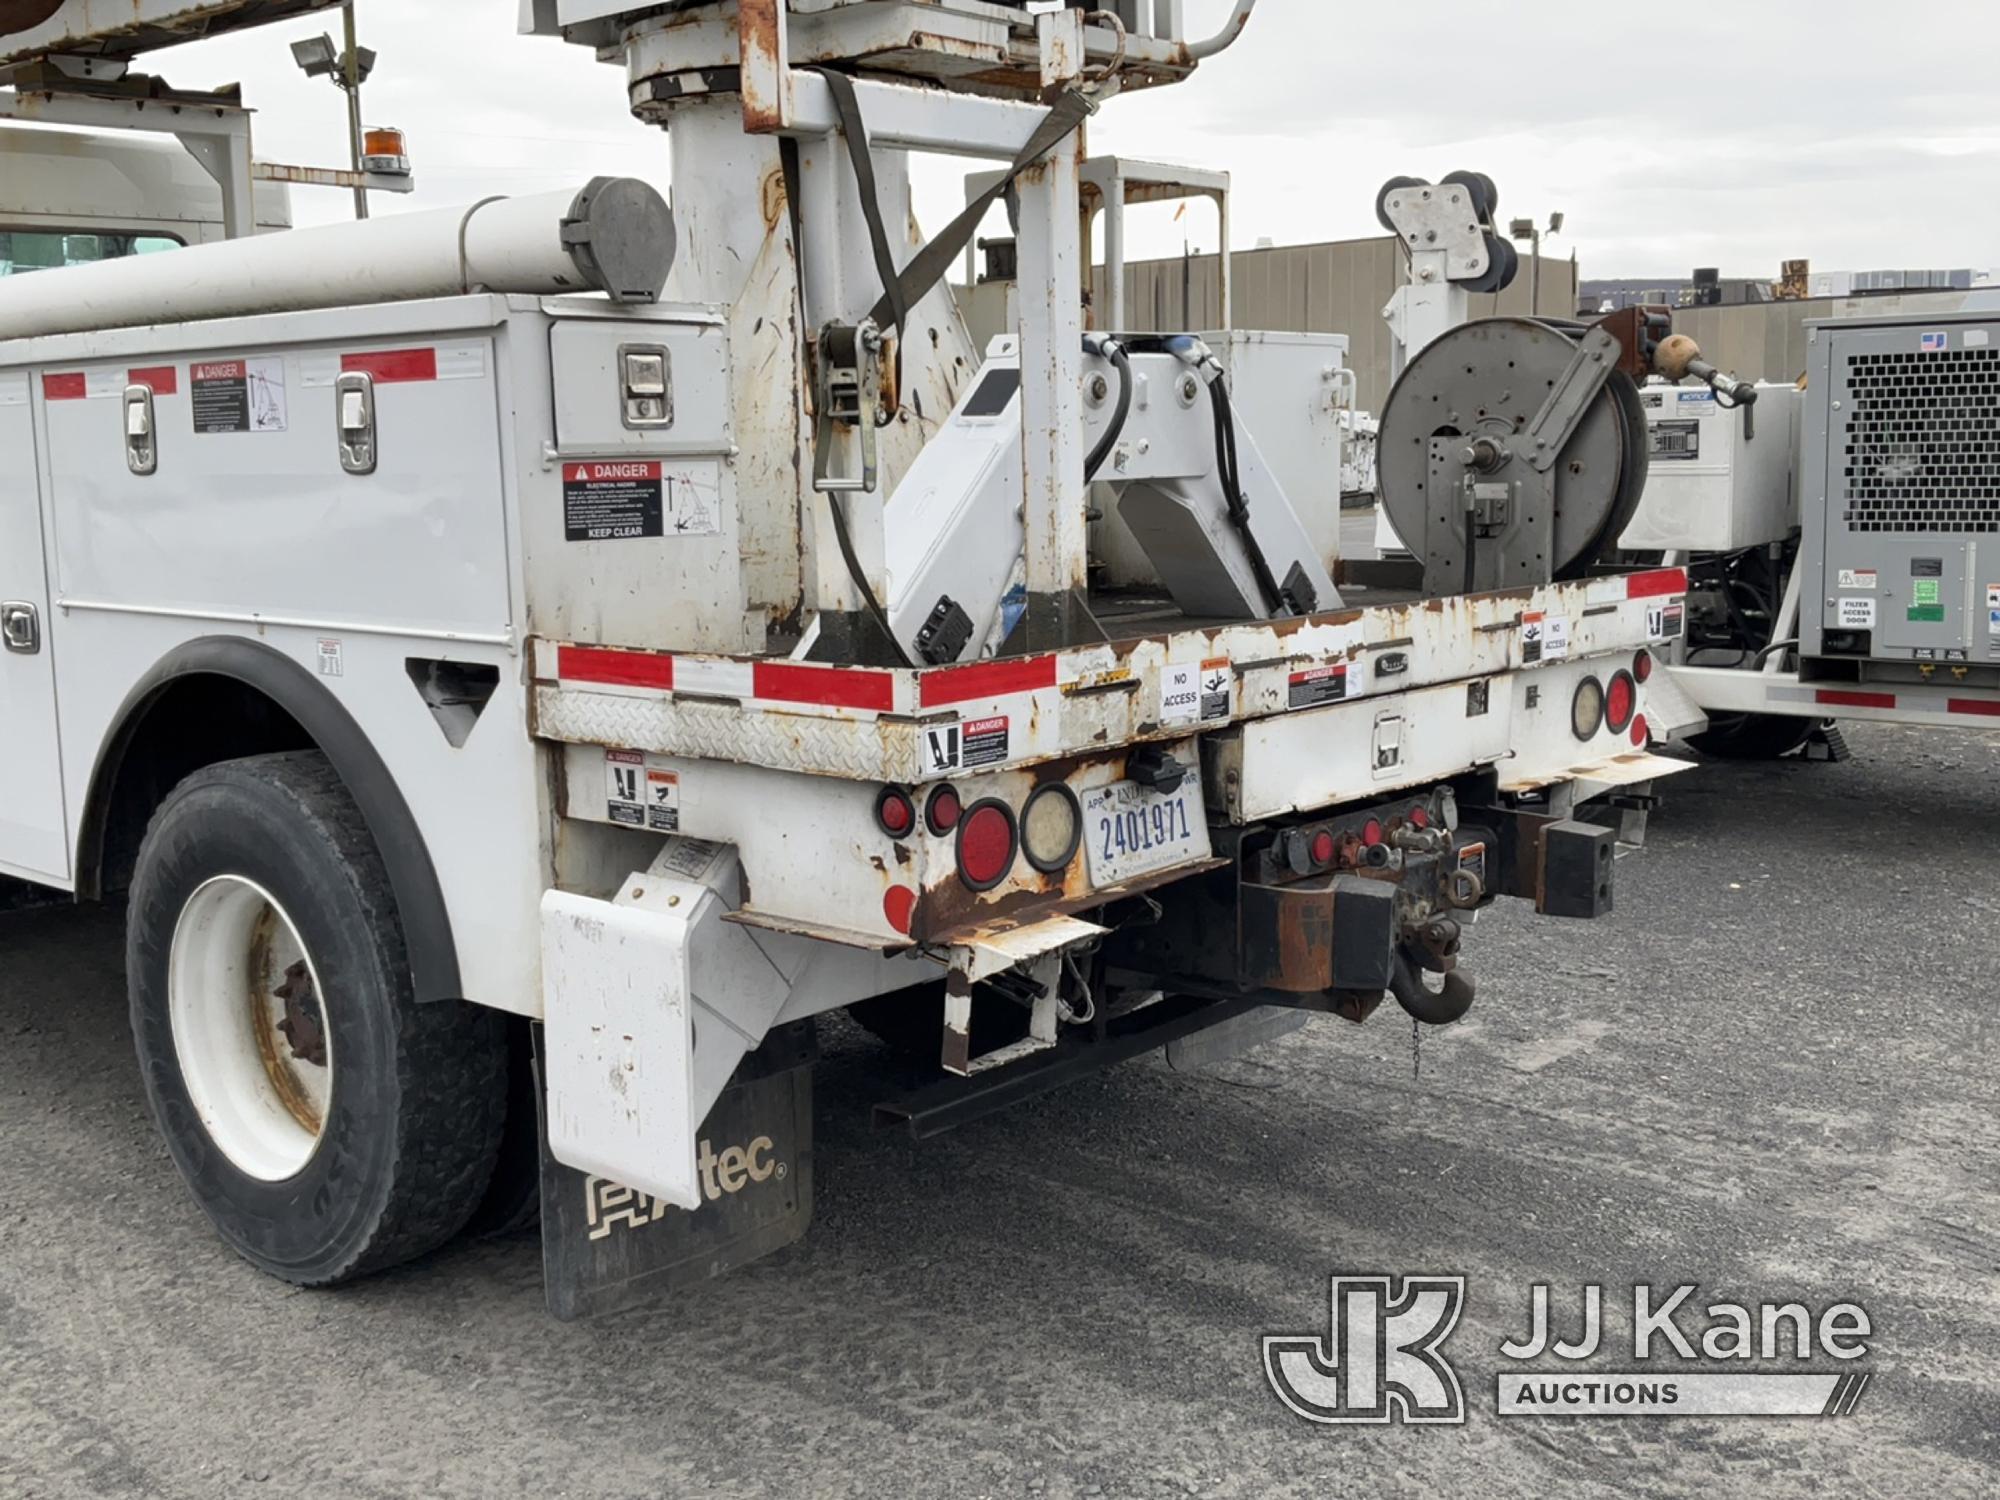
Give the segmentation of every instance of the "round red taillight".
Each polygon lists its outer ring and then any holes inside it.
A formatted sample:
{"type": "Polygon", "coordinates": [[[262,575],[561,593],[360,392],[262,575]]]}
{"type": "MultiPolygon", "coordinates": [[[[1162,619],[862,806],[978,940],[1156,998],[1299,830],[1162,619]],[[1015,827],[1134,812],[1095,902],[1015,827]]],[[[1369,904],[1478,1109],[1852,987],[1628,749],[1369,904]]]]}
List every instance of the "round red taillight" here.
{"type": "Polygon", "coordinates": [[[1635,746],[1644,747],[1650,743],[1650,730],[1647,719],[1641,714],[1633,723],[1631,731],[1632,742],[1635,746]]]}
{"type": "Polygon", "coordinates": [[[893,886],[884,895],[884,915],[891,928],[897,932],[907,935],[911,933],[917,898],[916,892],[906,886],[893,886]]]}
{"type": "Polygon", "coordinates": [[[1649,652],[1643,651],[1636,654],[1631,671],[1637,682],[1643,685],[1650,680],[1654,667],[1654,660],[1649,652]]]}
{"type": "Polygon", "coordinates": [[[1364,844],[1368,847],[1376,847],[1382,844],[1384,836],[1382,826],[1378,820],[1370,819],[1365,825],[1362,836],[1364,844]]]}
{"type": "Polygon", "coordinates": [[[958,826],[957,851],[958,871],[963,882],[974,891],[990,890],[1005,880],[1012,870],[1018,850],[1018,828],[1013,812],[1005,803],[991,800],[976,804],[965,812],[958,826]]]}
{"type": "Polygon", "coordinates": [[[1331,832],[1321,831],[1313,837],[1310,847],[1311,859],[1316,866],[1324,867],[1333,861],[1336,850],[1336,844],[1331,832]]]}
{"type": "Polygon", "coordinates": [[[895,787],[885,787],[878,796],[875,806],[876,819],[884,832],[895,838],[903,838],[913,831],[916,821],[915,807],[908,794],[895,787]]]}
{"type": "Polygon", "coordinates": [[[1606,691],[1605,719],[1607,728],[1614,734],[1623,734],[1631,724],[1638,707],[1638,687],[1634,678],[1630,673],[1620,672],[1612,677],[1606,691]]]}
{"type": "Polygon", "coordinates": [[[949,834],[957,828],[963,813],[963,805],[960,795],[954,787],[948,785],[937,788],[931,795],[926,807],[926,822],[931,834],[941,837],[949,834]]]}
{"type": "Polygon", "coordinates": [[[1410,824],[1420,830],[1428,828],[1430,821],[1430,814],[1425,807],[1419,805],[1412,808],[1409,818],[1410,824]]]}

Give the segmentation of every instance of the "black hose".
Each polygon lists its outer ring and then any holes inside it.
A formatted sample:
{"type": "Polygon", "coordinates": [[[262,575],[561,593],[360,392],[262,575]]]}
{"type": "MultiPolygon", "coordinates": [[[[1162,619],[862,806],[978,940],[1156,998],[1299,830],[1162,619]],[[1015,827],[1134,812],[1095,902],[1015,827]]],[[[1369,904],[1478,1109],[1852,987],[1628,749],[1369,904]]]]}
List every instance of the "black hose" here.
{"type": "Polygon", "coordinates": [[[1084,480],[1088,483],[1095,479],[1120,439],[1130,414],[1134,395],[1134,378],[1128,353],[1116,339],[1086,340],[1086,352],[1097,353],[1111,362],[1119,375],[1119,395],[1110,424],[1086,460],[1084,480]]]}
{"type": "Polygon", "coordinates": [[[866,612],[895,653],[897,664],[905,668],[914,668],[915,664],[895,635],[888,617],[872,588],[862,567],[852,539],[846,510],[840,494],[828,493],[827,498],[835,529],[836,541],[850,579],[860,595],[866,612]]]}
{"type": "Polygon", "coordinates": [[[1215,417],[1215,437],[1218,478],[1222,484],[1229,518],[1241,536],[1258,585],[1264,596],[1267,613],[1274,613],[1286,607],[1283,594],[1251,529],[1248,505],[1242,493],[1232,404],[1228,393],[1226,377],[1218,366],[1209,386],[1215,417]]]}

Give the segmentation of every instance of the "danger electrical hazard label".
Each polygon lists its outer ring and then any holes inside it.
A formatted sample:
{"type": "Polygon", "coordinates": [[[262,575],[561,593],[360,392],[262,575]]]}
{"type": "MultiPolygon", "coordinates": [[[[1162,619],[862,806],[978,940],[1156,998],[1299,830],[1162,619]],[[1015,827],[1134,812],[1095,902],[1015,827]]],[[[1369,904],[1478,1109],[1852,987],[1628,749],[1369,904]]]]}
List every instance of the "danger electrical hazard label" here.
{"type": "Polygon", "coordinates": [[[962,764],[967,770],[1004,764],[1010,757],[1010,720],[1005,716],[968,721],[963,724],[962,764]]]}
{"type": "Polygon", "coordinates": [[[567,462],[563,468],[564,518],[566,540],[590,542],[719,534],[720,468],[711,462],[673,466],[647,461],[567,462]]]}
{"type": "Polygon", "coordinates": [[[661,463],[609,462],[564,465],[564,517],[567,541],[597,541],[663,537],[665,533],[665,473],[661,463]]]}
{"type": "Polygon", "coordinates": [[[195,363],[190,366],[190,392],[194,431],[201,435],[215,435],[287,431],[288,419],[284,361],[276,357],[195,363]]]}
{"type": "Polygon", "coordinates": [[[1313,669],[1292,674],[1290,678],[1289,707],[1294,710],[1317,707],[1344,701],[1349,697],[1348,666],[1341,665],[1313,669]]]}

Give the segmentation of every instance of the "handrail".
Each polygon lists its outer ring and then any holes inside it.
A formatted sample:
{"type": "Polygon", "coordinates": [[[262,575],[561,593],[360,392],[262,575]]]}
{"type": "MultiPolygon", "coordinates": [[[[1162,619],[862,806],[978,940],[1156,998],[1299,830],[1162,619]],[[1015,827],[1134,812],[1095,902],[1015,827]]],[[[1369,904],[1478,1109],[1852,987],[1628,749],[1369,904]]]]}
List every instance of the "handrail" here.
{"type": "Polygon", "coordinates": [[[1258,0],[1237,0],[1235,8],[1227,23],[1216,35],[1202,42],[1187,44],[1187,54],[1192,60],[1201,61],[1219,54],[1234,44],[1247,25],[1258,0]]]}

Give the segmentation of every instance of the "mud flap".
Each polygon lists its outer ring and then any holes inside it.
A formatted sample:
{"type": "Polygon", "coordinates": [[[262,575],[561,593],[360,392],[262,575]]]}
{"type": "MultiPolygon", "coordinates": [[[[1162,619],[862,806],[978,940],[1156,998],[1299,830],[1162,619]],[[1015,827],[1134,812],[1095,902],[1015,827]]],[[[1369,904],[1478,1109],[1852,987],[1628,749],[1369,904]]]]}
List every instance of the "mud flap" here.
{"type": "Polygon", "coordinates": [[[561,1164],[550,1152],[540,1038],[535,1059],[540,1117],[542,1228],[546,1297],[555,1318],[568,1322],[622,1312],[701,1283],[795,1243],[805,1235],[812,1217],[812,1066],[819,1054],[812,1022],[775,1029],[742,1063],[698,1132],[697,1171],[704,1206],[692,1212],[561,1164]]]}

